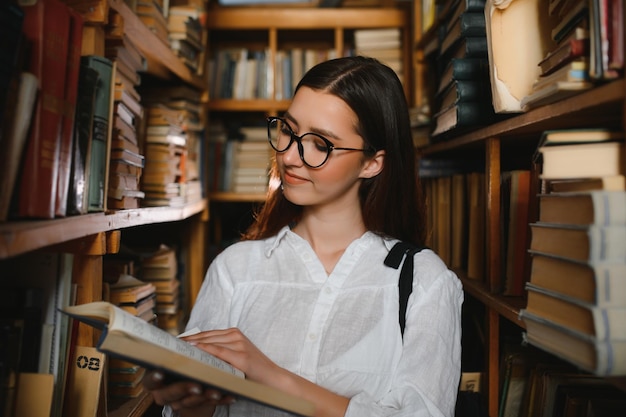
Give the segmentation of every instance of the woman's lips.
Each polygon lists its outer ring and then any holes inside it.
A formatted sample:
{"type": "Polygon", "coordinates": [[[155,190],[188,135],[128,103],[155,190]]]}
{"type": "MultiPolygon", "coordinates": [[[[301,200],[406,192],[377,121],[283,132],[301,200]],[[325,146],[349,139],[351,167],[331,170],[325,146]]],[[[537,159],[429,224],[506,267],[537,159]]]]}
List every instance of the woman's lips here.
{"type": "Polygon", "coordinates": [[[289,172],[285,172],[283,176],[283,181],[287,184],[295,185],[304,183],[308,181],[308,180],[302,177],[301,177],[289,172]]]}

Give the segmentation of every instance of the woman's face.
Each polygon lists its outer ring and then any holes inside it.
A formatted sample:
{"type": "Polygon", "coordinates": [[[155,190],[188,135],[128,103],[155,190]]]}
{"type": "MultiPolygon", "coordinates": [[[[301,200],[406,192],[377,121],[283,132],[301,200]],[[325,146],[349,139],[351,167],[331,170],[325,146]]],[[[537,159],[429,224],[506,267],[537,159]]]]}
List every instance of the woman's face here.
{"type": "MultiPolygon", "coordinates": [[[[362,179],[374,176],[382,169],[383,152],[379,151],[373,158],[367,158],[362,151],[333,150],[327,160],[320,168],[311,168],[302,162],[296,142],[292,144],[287,151],[275,154],[285,197],[294,204],[306,206],[322,205],[346,199],[358,202],[358,189],[362,179]]],[[[298,90],[288,110],[284,116],[294,133],[300,136],[311,131],[327,138],[334,146],[360,149],[364,147],[364,140],[356,133],[357,117],[344,101],[331,94],[303,87],[298,90]]]]}

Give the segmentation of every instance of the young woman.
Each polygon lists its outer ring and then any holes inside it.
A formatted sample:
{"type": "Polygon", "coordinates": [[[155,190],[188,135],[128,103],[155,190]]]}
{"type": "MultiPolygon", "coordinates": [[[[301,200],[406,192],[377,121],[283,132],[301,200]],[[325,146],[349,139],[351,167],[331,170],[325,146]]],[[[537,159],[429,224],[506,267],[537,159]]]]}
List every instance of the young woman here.
{"type": "MultiPolygon", "coordinates": [[[[425,238],[424,208],[416,171],[407,105],[400,80],[390,68],[369,57],[350,57],[326,61],[309,70],[298,85],[290,108],[280,117],[268,117],[268,136],[275,153],[272,181],[278,182],[242,242],[229,246],[211,264],[187,326],[204,331],[185,340],[241,369],[248,379],[260,382],[315,403],[316,416],[453,416],[460,373],[462,288],[460,282],[433,251],[425,249],[414,255],[413,286],[406,313],[406,326],[403,336],[398,323],[399,305],[398,286],[399,270],[384,265],[384,259],[398,240],[421,246],[425,238]]],[[[192,381],[163,385],[163,375],[155,371],[145,381],[157,404],[166,405],[163,415],[198,416],[275,416],[283,413],[240,399],[231,398],[213,390],[204,391],[192,381]]]]}

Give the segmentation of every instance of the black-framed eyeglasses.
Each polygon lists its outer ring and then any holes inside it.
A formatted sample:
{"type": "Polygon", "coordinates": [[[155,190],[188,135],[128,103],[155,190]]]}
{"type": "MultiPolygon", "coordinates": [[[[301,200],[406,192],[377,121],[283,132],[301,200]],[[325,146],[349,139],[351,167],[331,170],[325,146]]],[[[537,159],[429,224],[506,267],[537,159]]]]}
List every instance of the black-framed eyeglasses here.
{"type": "Polygon", "coordinates": [[[268,140],[274,150],[280,153],[287,151],[294,141],[297,143],[300,159],[308,166],[312,168],[317,168],[321,166],[328,160],[330,153],[334,150],[343,150],[352,151],[371,152],[372,148],[359,148],[337,147],[326,138],[316,133],[309,132],[299,136],[294,133],[287,121],[279,117],[267,117],[268,129],[268,140]]]}

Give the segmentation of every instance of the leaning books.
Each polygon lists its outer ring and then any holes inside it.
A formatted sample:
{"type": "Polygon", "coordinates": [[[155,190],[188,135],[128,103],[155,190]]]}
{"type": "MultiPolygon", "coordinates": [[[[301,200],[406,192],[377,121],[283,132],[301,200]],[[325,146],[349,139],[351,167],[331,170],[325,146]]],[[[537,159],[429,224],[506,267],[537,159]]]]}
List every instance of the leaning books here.
{"type": "Polygon", "coordinates": [[[242,372],[223,361],[197,348],[161,329],[131,314],[108,302],[101,301],[66,307],[61,311],[76,319],[103,331],[96,348],[114,358],[118,358],[151,369],[159,369],[174,377],[197,381],[198,383],[278,409],[304,416],[313,416],[315,406],[309,402],[256,382],[245,379],[242,372]]]}

